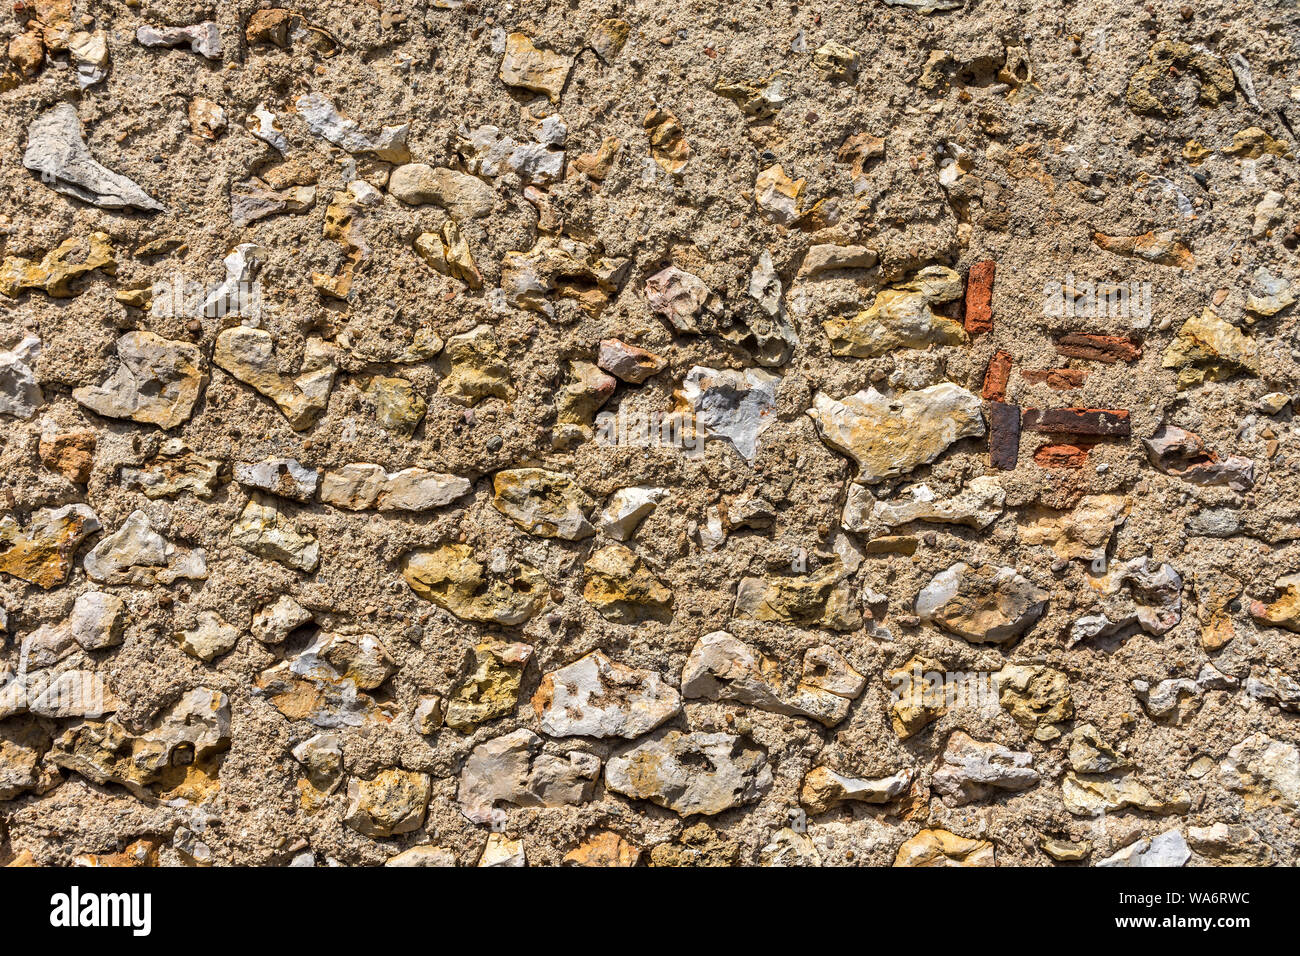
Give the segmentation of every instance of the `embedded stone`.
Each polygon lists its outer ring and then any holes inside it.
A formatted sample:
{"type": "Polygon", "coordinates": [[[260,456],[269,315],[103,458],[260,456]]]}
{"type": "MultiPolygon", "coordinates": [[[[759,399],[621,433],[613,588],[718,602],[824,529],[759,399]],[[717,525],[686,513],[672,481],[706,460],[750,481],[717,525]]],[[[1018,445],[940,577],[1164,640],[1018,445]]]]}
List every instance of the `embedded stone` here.
{"type": "Polygon", "coordinates": [[[313,535],[300,530],[272,499],[255,495],[248,502],[230,531],[231,542],[255,555],[277,562],[291,569],[312,573],[319,567],[319,543],[313,535]]]}
{"type": "Polygon", "coordinates": [[[940,266],[930,266],[921,270],[908,282],[889,287],[879,292],[871,306],[850,319],[834,318],[822,323],[830,340],[833,354],[869,359],[899,349],[921,349],[933,345],[962,345],[968,343],[968,335],[960,323],[934,313],[932,306],[962,297],[961,277],[953,270],[940,266]]]}
{"type": "Polygon", "coordinates": [[[838,401],[819,391],[808,413],[816,423],[819,435],[828,446],[851,457],[860,468],[856,481],[871,484],[906,473],[921,465],[930,463],[961,438],[982,436],[985,430],[978,397],[954,384],[946,382],[919,390],[903,392],[891,397],[881,394],[872,387],[838,401]]]}
{"type": "Polygon", "coordinates": [[[689,654],[682,673],[682,695],[687,698],[703,698],[738,702],[778,714],[809,717],[828,727],[839,723],[847,714],[852,701],[861,694],[866,682],[835,649],[826,644],[817,646],[805,652],[801,676],[792,691],[786,692],[779,663],[728,633],[716,631],[702,637],[689,654]]]}
{"type": "Polygon", "coordinates": [[[472,668],[448,695],[443,705],[443,723],[468,734],[478,725],[513,712],[517,702],[523,671],[533,651],[532,645],[499,641],[487,641],[474,647],[472,668]]]}
{"type": "Polygon", "coordinates": [[[296,459],[280,458],[253,462],[238,462],[234,469],[235,479],[242,485],[301,502],[308,502],[314,497],[320,472],[301,465],[296,459]]]}
{"type": "Polygon", "coordinates": [[[589,537],[596,532],[587,517],[595,506],[594,501],[567,475],[535,468],[499,471],[494,478],[493,506],[523,530],[541,537],[551,537],[573,541],[589,537]]]}
{"type": "Polygon", "coordinates": [[[764,750],[743,737],[724,733],[682,732],[674,730],[660,733],[609,759],[605,771],[606,788],[635,800],[646,800],[669,809],[681,816],[712,815],[759,800],[771,787],[774,780],[764,750]]]}
{"type": "Polygon", "coordinates": [[[632,624],[647,620],[665,621],[670,618],[673,593],[634,552],[619,544],[610,544],[592,553],[584,565],[586,581],[583,596],[605,619],[621,624],[632,624]]]}
{"type": "Polygon", "coordinates": [[[349,826],[366,836],[374,838],[384,838],[418,829],[423,823],[431,792],[430,778],[427,774],[392,768],[382,770],[369,780],[353,778],[349,783],[347,796],[348,804],[344,819],[349,826]]]}
{"type": "MultiPolygon", "coordinates": [[[[903,843],[899,848],[893,866],[898,867],[979,867],[996,865],[996,853],[994,845],[988,841],[964,838],[943,829],[924,829],[903,843]]],[[[903,5],[901,0],[886,0],[894,5],[903,5]]]]}
{"type": "Polygon", "coordinates": [[[72,394],[76,401],[101,415],[156,425],[164,429],[174,428],[188,420],[209,378],[202,370],[200,349],[193,344],[167,340],[150,332],[136,331],[124,334],[116,343],[119,364],[113,374],[101,385],[76,388],[72,394]]]}
{"type": "Polygon", "coordinates": [[[933,775],[931,785],[947,805],[955,807],[981,800],[1000,792],[1020,792],[1036,786],[1041,777],[1032,767],[1033,759],[1029,752],[1016,752],[998,742],[978,742],[962,731],[956,731],[949,738],[942,757],[942,765],[933,775]]]}
{"type": "Polygon", "coordinates": [[[402,557],[402,575],[415,593],[465,620],[506,625],[521,625],[539,611],[545,600],[546,584],[539,572],[523,562],[518,562],[514,573],[486,575],[484,566],[474,559],[473,549],[467,545],[447,544],[438,548],[413,551],[402,557]]]}
{"type": "Polygon", "coordinates": [[[690,413],[693,419],[696,436],[702,440],[713,438],[727,441],[748,463],[757,456],[759,436],[776,421],[776,393],[782,377],[761,369],[717,370],[695,365],[684,378],[680,389],[674,392],[678,410],[690,413]]]}
{"type": "Polygon", "coordinates": [[[42,113],[29,125],[27,146],[23,159],[24,167],[39,174],[42,182],[56,191],[106,209],[138,209],[151,212],[161,211],[165,208],[130,179],[108,169],[95,161],[84,141],[81,123],[74,105],[64,101],[42,113]]]}
{"type": "Polygon", "coordinates": [[[0,516],[0,571],[47,589],[65,583],[71,568],[75,552],[82,541],[101,528],[97,515],[85,504],[70,504],[53,509],[41,509],[33,513],[25,531],[11,513],[0,516]]]}
{"type": "Polygon", "coordinates": [[[920,619],[974,643],[1006,643],[1018,639],[1041,617],[1047,606],[1049,594],[1011,568],[984,564],[974,569],[960,561],[937,575],[916,595],[915,610],[920,619]]]}
{"type": "Polygon", "coordinates": [[[553,51],[537,47],[527,35],[520,33],[511,33],[506,39],[505,53],[499,71],[500,78],[507,85],[545,94],[552,103],[558,102],[573,64],[573,59],[553,51]]]}
{"type": "Polygon", "coordinates": [[[884,778],[867,779],[844,776],[825,767],[816,767],[808,772],[801,785],[800,802],[811,815],[820,815],[845,802],[858,802],[877,805],[895,801],[909,793],[915,775],[913,770],[905,769],[884,778]]]}
{"type": "Polygon", "coordinates": [[[176,637],[182,649],[187,653],[205,662],[209,662],[233,649],[238,641],[239,631],[227,623],[214,611],[206,610],[199,613],[195,627],[178,631],[176,637]]]}
{"type": "Polygon", "coordinates": [[[540,722],[541,731],[552,736],[620,737],[629,739],[641,736],[680,713],[681,701],[678,692],[652,671],[635,669],[612,661],[599,651],[593,651],[572,663],[545,674],[531,702],[540,722]]]}
{"type": "Polygon", "coordinates": [[[626,541],[634,535],[641,522],[651,514],[668,494],[668,489],[646,486],[633,486],[615,491],[594,519],[595,526],[604,534],[619,541],[626,541]]]}
{"type": "Polygon", "coordinates": [[[296,375],[283,374],[277,367],[274,341],[270,333],[264,330],[240,325],[226,329],[218,334],[213,354],[213,363],[273,401],[295,430],[302,430],[312,425],[326,409],[337,371],[336,350],[332,345],[314,337],[307,340],[299,370],[296,375]]]}
{"type": "Polygon", "coordinates": [[[491,326],[480,325],[466,333],[450,337],[446,343],[446,354],[450,362],[450,371],[440,384],[440,391],[459,403],[471,406],[488,397],[494,397],[509,401],[515,394],[511,383],[510,366],[507,362],[491,326]]]}

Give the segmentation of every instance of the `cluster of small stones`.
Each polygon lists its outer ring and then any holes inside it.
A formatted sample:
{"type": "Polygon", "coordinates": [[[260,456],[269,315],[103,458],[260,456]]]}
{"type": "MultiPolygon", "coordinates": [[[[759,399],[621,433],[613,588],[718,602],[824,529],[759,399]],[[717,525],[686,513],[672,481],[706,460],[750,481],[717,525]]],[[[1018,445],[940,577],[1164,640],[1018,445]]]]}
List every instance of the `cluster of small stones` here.
{"type": "Polygon", "coordinates": [[[957,0],[735,5],[716,15],[666,5],[424,2],[225,4],[198,13],[179,0],[141,0],[91,15],[70,0],[27,0],[4,21],[0,135],[0,865],[1270,865],[1300,861],[1300,487],[1296,438],[1300,100],[1293,11],[1266,4],[977,6],[957,0]]]}

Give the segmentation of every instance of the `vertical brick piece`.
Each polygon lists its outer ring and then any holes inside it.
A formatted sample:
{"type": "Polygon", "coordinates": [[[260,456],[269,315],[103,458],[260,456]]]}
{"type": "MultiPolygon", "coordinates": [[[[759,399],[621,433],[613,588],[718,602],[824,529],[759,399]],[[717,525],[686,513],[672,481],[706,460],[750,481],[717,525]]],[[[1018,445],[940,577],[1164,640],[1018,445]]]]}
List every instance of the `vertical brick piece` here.
{"type": "Polygon", "coordinates": [[[1010,471],[1016,468],[1018,459],[1021,427],[1021,412],[1018,406],[994,401],[990,407],[989,434],[990,462],[992,466],[1001,470],[1010,471]]]}
{"type": "Polygon", "coordinates": [[[982,396],[985,400],[993,402],[1006,402],[1006,389],[1013,362],[1011,354],[1003,350],[998,350],[990,360],[984,378],[982,396]]]}
{"type": "Polygon", "coordinates": [[[966,305],[964,323],[965,329],[970,336],[982,334],[992,330],[992,319],[991,300],[996,268],[996,263],[992,260],[985,260],[973,264],[968,272],[966,291],[966,305]]]}

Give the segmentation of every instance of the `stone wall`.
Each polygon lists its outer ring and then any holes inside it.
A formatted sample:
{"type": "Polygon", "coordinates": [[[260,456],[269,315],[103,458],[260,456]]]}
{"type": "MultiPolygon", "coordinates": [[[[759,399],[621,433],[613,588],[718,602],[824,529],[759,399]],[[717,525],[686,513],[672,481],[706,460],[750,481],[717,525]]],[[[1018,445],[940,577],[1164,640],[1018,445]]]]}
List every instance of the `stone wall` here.
{"type": "Polygon", "coordinates": [[[962,0],[704,4],[310,0],[290,10],[248,2],[27,0],[4,14],[0,126],[0,864],[343,865],[1262,865],[1300,861],[1300,496],[1292,402],[1297,385],[1299,16],[1293,3],[978,3],[962,0]]]}

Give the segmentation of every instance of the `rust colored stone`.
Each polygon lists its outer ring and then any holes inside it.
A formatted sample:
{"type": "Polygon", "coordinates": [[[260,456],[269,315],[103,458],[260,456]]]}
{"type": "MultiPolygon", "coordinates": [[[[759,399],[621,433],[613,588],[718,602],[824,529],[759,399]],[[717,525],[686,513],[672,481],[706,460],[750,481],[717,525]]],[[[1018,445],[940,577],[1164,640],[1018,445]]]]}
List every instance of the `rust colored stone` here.
{"type": "Polygon", "coordinates": [[[998,350],[991,359],[987,367],[983,385],[982,395],[985,400],[993,402],[1006,402],[1006,389],[1013,362],[1011,354],[1003,350],[998,350]]]}
{"type": "Polygon", "coordinates": [[[990,405],[989,428],[990,462],[992,466],[1001,470],[1015,470],[1018,460],[1021,424],[1021,414],[1018,406],[995,401],[990,405]]]}
{"type": "Polygon", "coordinates": [[[965,331],[971,335],[983,334],[992,330],[991,298],[997,264],[992,260],[985,260],[973,264],[968,273],[966,290],[965,331]]]}
{"type": "Polygon", "coordinates": [[[1049,469],[1079,469],[1085,465],[1091,448],[1091,444],[1053,443],[1041,446],[1034,454],[1034,461],[1041,467],[1049,469]]]}
{"type": "Polygon", "coordinates": [[[1069,333],[1060,337],[1056,343],[1056,349],[1059,354],[1071,358],[1088,360],[1111,364],[1134,361],[1141,353],[1140,343],[1130,338],[1119,336],[1081,333],[1069,333]]]}
{"type": "Polygon", "coordinates": [[[1075,389],[1082,386],[1087,376],[1087,372],[1081,369],[1055,368],[1056,369],[1022,370],[1021,374],[1025,381],[1034,384],[1046,384],[1053,389],[1065,391],[1075,389]]]}
{"type": "Polygon", "coordinates": [[[1024,409],[1022,427],[1033,431],[1111,437],[1121,437],[1130,435],[1129,410],[1122,409],[1061,408],[1046,409],[1024,409]]]}

